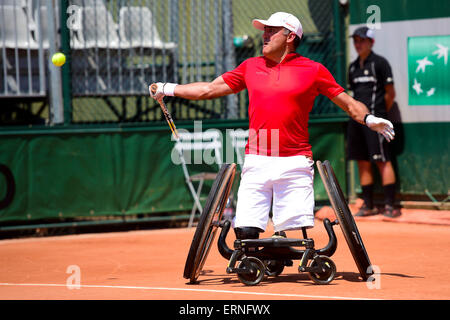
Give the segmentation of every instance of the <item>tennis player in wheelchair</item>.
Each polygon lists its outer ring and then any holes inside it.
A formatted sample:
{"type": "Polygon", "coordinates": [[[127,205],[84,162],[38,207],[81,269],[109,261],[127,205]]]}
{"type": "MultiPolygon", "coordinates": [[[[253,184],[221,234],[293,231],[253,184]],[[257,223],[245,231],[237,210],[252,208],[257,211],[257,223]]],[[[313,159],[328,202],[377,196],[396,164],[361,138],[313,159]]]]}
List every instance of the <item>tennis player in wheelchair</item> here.
{"type": "Polygon", "coordinates": [[[186,84],[158,83],[156,92],[150,91],[151,96],[157,100],[165,96],[174,96],[194,100],[217,98],[247,89],[249,96],[249,135],[237,198],[237,205],[234,223],[234,229],[237,239],[258,239],[260,233],[265,231],[269,220],[269,213],[272,209],[272,220],[275,233],[274,236],[285,237],[285,231],[312,228],[314,224],[314,192],[313,187],[314,165],[308,131],[309,114],[313,107],[315,99],[319,94],[324,95],[348,114],[351,118],[377,132],[388,141],[394,138],[393,124],[387,120],[373,116],[364,104],[349,96],[323,65],[300,55],[296,51],[301,41],[303,32],[301,23],[293,14],[278,12],[270,16],[268,20],[255,19],[251,22],[256,29],[263,31],[263,41],[262,56],[248,58],[236,68],[223,74],[211,82],[198,82],[186,84]]]}

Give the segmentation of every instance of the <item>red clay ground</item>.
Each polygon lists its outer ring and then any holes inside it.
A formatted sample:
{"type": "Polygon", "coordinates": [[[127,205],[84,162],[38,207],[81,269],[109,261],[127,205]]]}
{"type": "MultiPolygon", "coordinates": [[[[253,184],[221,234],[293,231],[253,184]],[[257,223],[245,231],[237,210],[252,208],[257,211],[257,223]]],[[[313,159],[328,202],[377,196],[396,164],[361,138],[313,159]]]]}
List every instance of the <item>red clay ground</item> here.
{"type": "MultiPolygon", "coordinates": [[[[225,272],[227,261],[221,257],[215,243],[207,260],[198,284],[192,285],[182,277],[186,257],[195,229],[173,229],[37,238],[0,241],[0,299],[89,299],[202,300],[213,300],[339,299],[450,299],[450,272],[448,266],[450,262],[450,225],[404,223],[383,221],[379,218],[358,219],[357,223],[372,264],[380,267],[379,289],[369,289],[366,283],[362,281],[339,227],[334,227],[338,238],[338,249],[332,258],[337,267],[337,277],[331,284],[322,286],[314,285],[307,275],[297,273],[298,260],[277,278],[267,278],[257,286],[246,286],[239,282],[236,275],[230,275],[225,272]],[[73,274],[67,273],[70,266],[76,266],[80,272],[80,289],[69,288],[73,274]]],[[[321,221],[316,220],[316,227],[308,232],[315,241],[317,249],[323,247],[328,240],[321,221]]],[[[299,232],[288,232],[288,237],[300,237],[299,232]]],[[[231,248],[234,237],[231,232],[227,240],[231,248]]],[[[270,236],[272,230],[268,230],[264,236],[270,236]]],[[[445,213],[441,211],[434,211],[436,215],[445,213]]]]}

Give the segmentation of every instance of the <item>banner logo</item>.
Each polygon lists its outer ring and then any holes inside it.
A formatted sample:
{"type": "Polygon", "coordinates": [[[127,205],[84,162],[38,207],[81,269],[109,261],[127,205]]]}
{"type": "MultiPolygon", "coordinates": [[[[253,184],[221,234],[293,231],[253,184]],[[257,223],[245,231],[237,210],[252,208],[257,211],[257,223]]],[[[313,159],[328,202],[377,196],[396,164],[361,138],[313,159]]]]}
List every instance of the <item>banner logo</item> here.
{"type": "Polygon", "coordinates": [[[408,65],[409,87],[409,105],[450,105],[450,63],[448,63],[448,54],[450,46],[450,34],[443,36],[428,36],[412,37],[408,38],[408,65]]]}

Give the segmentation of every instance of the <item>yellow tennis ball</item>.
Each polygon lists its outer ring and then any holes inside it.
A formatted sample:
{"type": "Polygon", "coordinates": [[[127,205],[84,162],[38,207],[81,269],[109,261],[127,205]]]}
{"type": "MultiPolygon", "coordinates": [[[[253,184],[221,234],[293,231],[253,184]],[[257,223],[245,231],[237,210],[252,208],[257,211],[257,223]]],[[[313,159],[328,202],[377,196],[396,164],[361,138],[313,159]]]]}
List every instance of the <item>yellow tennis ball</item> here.
{"type": "Polygon", "coordinates": [[[52,62],[55,66],[60,67],[65,64],[66,59],[65,55],[59,51],[52,56],[52,62]]]}

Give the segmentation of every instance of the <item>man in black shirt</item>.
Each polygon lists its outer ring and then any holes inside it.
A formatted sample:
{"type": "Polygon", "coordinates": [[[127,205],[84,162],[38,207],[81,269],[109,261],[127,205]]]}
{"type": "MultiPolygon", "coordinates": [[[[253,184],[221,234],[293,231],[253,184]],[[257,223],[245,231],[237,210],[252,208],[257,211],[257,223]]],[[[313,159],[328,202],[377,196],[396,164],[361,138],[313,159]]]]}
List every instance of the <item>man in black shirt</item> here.
{"type": "MultiPolygon", "coordinates": [[[[374,182],[371,162],[375,163],[381,175],[385,198],[385,206],[383,214],[389,217],[396,217],[400,216],[400,211],[394,207],[396,179],[388,146],[388,141],[381,135],[350,119],[348,127],[348,159],[357,160],[364,204],[356,215],[363,216],[378,214],[378,210],[373,203],[373,186],[374,182]]],[[[353,91],[354,98],[364,103],[368,108],[371,114],[377,117],[387,118],[387,113],[393,104],[395,96],[391,67],[386,59],[376,54],[371,50],[374,43],[374,31],[366,27],[357,28],[352,36],[358,57],[349,67],[349,89],[353,91]]]]}

